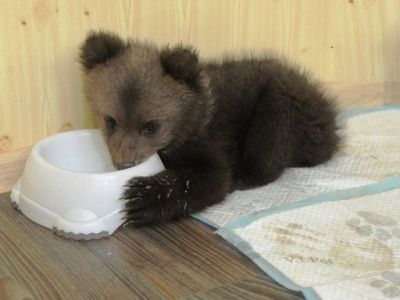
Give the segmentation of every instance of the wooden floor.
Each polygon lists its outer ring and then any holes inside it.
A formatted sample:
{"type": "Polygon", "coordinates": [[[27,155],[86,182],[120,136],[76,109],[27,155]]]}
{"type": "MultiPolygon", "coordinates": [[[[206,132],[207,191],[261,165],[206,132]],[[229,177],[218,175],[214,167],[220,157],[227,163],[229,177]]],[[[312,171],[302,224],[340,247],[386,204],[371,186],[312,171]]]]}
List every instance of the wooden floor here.
{"type": "Polygon", "coordinates": [[[259,270],[254,264],[218,236],[207,226],[192,219],[187,219],[159,226],[136,229],[129,227],[119,229],[112,237],[100,240],[78,242],[57,237],[51,231],[33,223],[12,208],[9,199],[9,194],[0,194],[0,300],[57,299],[202,299],[303,299],[301,295],[292,292],[280,287],[259,270]]]}

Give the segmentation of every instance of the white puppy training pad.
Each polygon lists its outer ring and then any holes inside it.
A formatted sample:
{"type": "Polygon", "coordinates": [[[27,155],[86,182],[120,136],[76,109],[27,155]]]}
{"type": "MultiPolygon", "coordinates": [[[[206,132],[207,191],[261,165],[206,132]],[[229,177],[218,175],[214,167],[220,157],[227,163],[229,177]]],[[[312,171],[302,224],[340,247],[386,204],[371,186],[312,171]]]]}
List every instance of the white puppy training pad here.
{"type": "Polygon", "coordinates": [[[235,246],[275,280],[290,289],[301,290],[308,300],[322,299],[333,300],[357,300],[400,299],[400,106],[394,106],[382,109],[353,112],[347,112],[341,115],[343,123],[340,133],[344,138],[340,150],[331,161],[313,168],[297,168],[289,169],[275,182],[254,190],[235,192],[223,202],[193,216],[219,229],[217,233],[235,246]]]}
{"type": "Polygon", "coordinates": [[[23,175],[12,189],[11,198],[14,206],[20,210],[29,218],[40,225],[53,229],[55,233],[72,239],[89,239],[98,238],[112,234],[123,222],[122,217],[123,202],[119,200],[123,190],[123,186],[129,179],[139,176],[149,176],[157,173],[165,169],[158,155],[154,155],[135,167],[117,171],[113,167],[109,153],[99,130],[76,130],[55,135],[45,139],[34,146],[27,161],[23,175]]]}
{"type": "Polygon", "coordinates": [[[400,298],[400,176],[383,182],[349,190],[322,195],[293,205],[265,211],[247,218],[243,218],[220,230],[219,234],[232,243],[257,264],[269,275],[286,287],[303,292],[307,299],[344,300],[350,299],[356,300],[400,298]]]}

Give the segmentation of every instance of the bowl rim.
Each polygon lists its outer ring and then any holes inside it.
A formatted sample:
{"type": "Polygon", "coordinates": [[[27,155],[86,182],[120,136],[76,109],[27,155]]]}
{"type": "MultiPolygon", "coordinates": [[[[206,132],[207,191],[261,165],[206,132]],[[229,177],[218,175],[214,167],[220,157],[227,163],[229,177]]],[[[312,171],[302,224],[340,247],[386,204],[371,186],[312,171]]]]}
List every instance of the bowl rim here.
{"type": "Polygon", "coordinates": [[[80,129],[64,132],[58,133],[50,136],[43,139],[33,146],[30,155],[38,162],[45,167],[58,172],[70,175],[76,175],[78,176],[95,178],[96,177],[103,178],[129,175],[135,169],[142,167],[148,163],[157,153],[150,156],[140,164],[126,169],[107,172],[80,172],[68,170],[57,166],[51,163],[44,158],[40,153],[40,149],[50,143],[55,139],[61,136],[74,135],[88,135],[97,133],[101,134],[101,131],[98,129],[80,129]]]}

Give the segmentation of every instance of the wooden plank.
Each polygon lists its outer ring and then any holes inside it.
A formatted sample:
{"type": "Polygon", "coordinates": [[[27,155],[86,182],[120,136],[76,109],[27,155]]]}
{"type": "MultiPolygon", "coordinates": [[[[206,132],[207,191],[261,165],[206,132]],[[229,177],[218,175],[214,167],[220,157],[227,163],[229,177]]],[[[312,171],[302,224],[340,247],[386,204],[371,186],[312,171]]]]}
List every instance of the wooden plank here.
{"type": "MultiPolygon", "coordinates": [[[[126,227],[119,230],[111,237],[106,239],[80,242],[62,239],[54,235],[51,231],[33,223],[12,208],[9,199],[9,194],[0,194],[0,270],[6,270],[7,277],[2,285],[0,280],[0,292],[21,289],[36,299],[175,299],[201,293],[249,278],[262,275],[261,271],[245,257],[216,235],[207,226],[189,218],[166,224],[138,229],[126,227]]],[[[277,300],[285,292],[280,288],[276,288],[272,281],[266,277],[249,283],[246,281],[237,288],[237,295],[251,295],[255,285],[269,295],[276,295],[277,300]]],[[[1,300],[14,300],[14,298],[5,298],[1,300]]]]}
{"type": "Polygon", "coordinates": [[[344,109],[352,107],[364,107],[381,106],[390,103],[400,103],[400,82],[327,82],[326,86],[331,90],[333,94],[337,96],[337,102],[340,108],[344,109]]]}
{"type": "Polygon", "coordinates": [[[21,149],[12,151],[8,151],[3,153],[0,152],[0,193],[9,192],[11,188],[22,174],[25,164],[27,158],[29,154],[31,147],[21,149]]]}
{"type": "Polygon", "coordinates": [[[304,299],[300,292],[296,293],[291,292],[275,283],[271,282],[269,277],[265,275],[261,275],[259,276],[254,276],[243,279],[239,281],[227,284],[223,286],[212,289],[208,291],[189,296],[184,298],[186,300],[209,300],[220,299],[241,300],[245,299],[260,300],[297,300],[304,299]]]}
{"type": "Polygon", "coordinates": [[[0,300],[32,300],[33,298],[31,294],[12,276],[11,277],[10,273],[3,262],[2,264],[0,258],[0,300]]]}
{"type": "Polygon", "coordinates": [[[32,300],[33,296],[22,286],[19,283],[16,279],[10,276],[0,276],[0,299],[5,300],[32,300]]]}

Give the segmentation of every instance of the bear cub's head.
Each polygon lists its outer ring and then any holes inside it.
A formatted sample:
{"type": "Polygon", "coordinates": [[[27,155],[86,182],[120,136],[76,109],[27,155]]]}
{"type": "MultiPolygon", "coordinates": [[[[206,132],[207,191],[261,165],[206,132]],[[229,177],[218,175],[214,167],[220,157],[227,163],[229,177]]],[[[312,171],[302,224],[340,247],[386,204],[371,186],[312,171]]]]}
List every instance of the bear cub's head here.
{"type": "Polygon", "coordinates": [[[119,169],[126,168],[137,164],[158,151],[167,149],[183,143],[192,137],[197,135],[205,126],[208,121],[210,106],[208,94],[207,80],[201,69],[196,52],[191,48],[180,45],[173,47],[167,47],[159,48],[154,44],[135,41],[125,41],[116,35],[108,32],[90,32],[81,48],[81,62],[84,72],[84,90],[87,98],[104,136],[114,164],[119,169]]]}

